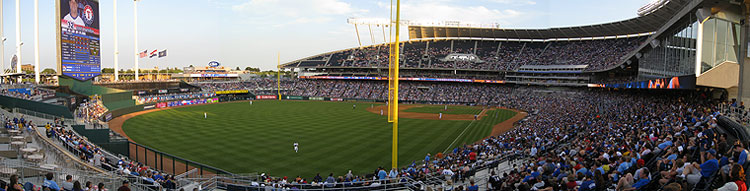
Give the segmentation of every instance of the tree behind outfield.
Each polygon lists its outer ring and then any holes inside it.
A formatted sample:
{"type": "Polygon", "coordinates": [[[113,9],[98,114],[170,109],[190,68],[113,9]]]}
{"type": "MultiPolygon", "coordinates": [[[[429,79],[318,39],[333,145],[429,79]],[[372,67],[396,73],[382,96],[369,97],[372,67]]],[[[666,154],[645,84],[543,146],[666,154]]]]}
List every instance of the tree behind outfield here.
{"type": "Polygon", "coordinates": [[[56,71],[53,69],[51,68],[47,68],[45,69],[39,73],[43,74],[56,74],[56,71]]]}
{"type": "Polygon", "coordinates": [[[260,69],[259,68],[247,67],[246,66],[245,71],[256,72],[260,72],[260,69]]]}

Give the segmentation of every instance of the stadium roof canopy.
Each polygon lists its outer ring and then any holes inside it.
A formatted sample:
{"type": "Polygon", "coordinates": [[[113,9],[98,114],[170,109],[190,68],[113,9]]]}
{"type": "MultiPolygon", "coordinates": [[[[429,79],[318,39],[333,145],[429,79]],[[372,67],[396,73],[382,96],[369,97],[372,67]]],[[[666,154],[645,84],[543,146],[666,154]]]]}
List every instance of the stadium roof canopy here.
{"type": "Polygon", "coordinates": [[[503,39],[564,39],[577,38],[608,37],[632,35],[650,33],[656,31],[681,10],[690,0],[671,0],[660,8],[646,15],[622,21],[592,25],[542,29],[513,29],[491,28],[472,28],[453,26],[409,26],[409,38],[415,40],[419,39],[452,38],[480,38],[503,39]]]}

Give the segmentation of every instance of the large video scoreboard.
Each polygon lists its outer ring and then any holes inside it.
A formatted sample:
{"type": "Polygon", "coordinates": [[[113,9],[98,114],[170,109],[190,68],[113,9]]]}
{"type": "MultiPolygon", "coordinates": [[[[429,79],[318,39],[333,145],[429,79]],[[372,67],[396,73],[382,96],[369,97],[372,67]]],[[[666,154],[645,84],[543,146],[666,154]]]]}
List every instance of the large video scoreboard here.
{"type": "Polygon", "coordinates": [[[67,76],[80,80],[88,80],[101,74],[101,63],[100,46],[101,48],[99,25],[99,4],[98,0],[58,0],[58,24],[59,28],[58,39],[58,73],[67,76]]]}

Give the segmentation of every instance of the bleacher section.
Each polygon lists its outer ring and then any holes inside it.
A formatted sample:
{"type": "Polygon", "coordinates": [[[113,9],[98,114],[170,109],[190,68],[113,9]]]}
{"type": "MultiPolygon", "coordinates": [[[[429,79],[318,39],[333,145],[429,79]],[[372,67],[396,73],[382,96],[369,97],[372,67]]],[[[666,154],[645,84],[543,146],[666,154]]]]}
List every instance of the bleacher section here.
{"type": "MultiPolygon", "coordinates": [[[[645,37],[631,37],[627,38],[605,39],[596,39],[569,41],[562,40],[556,41],[499,41],[477,40],[444,40],[401,42],[401,66],[405,69],[440,69],[494,71],[509,71],[514,70],[523,65],[588,65],[585,71],[594,71],[612,68],[621,61],[623,56],[634,50],[638,46],[644,43],[645,37]],[[447,56],[453,54],[476,55],[479,61],[459,60],[446,60],[447,56]]],[[[291,62],[283,66],[287,68],[315,68],[338,67],[356,68],[369,67],[387,68],[388,59],[388,46],[384,44],[348,49],[315,56],[291,62]]]]}

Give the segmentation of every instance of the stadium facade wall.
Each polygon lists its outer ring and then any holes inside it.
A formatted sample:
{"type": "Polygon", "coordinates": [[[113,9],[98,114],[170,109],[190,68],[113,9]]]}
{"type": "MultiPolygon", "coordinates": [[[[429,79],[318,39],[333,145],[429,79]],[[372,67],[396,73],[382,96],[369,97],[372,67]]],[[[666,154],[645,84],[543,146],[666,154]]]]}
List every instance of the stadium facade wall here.
{"type": "MultiPolygon", "coordinates": [[[[103,121],[108,121],[112,119],[126,114],[145,110],[144,108],[150,105],[133,105],[135,106],[123,107],[113,110],[111,110],[101,116],[105,116],[104,117],[103,121]]],[[[150,104],[151,107],[154,104],[150,104]]]]}
{"type": "Polygon", "coordinates": [[[36,112],[50,115],[69,119],[73,119],[73,115],[67,107],[61,105],[57,105],[39,102],[21,99],[12,97],[4,96],[0,96],[0,104],[5,108],[13,109],[15,108],[19,108],[36,112]]]}
{"type": "Polygon", "coordinates": [[[81,135],[87,137],[88,140],[96,144],[99,143],[109,142],[109,129],[86,129],[84,125],[71,125],[71,128],[81,135]]]}
{"type": "Polygon", "coordinates": [[[114,110],[135,105],[135,102],[132,98],[133,93],[130,91],[123,90],[111,88],[95,85],[90,81],[80,81],[70,78],[61,76],[59,80],[59,86],[66,86],[72,91],[76,93],[88,96],[96,95],[100,95],[105,106],[110,110],[114,110]]]}

